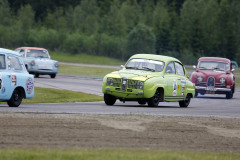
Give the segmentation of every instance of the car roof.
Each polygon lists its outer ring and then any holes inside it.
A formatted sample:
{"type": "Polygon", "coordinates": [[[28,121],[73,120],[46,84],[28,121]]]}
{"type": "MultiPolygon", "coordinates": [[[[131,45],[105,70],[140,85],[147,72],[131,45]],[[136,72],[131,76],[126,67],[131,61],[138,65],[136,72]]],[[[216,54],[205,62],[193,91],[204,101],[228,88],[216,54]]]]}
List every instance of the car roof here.
{"type": "Polygon", "coordinates": [[[15,49],[27,49],[40,50],[46,50],[48,49],[37,47],[20,47],[15,49]]]}
{"type": "Polygon", "coordinates": [[[230,63],[231,61],[230,60],[226,58],[216,57],[202,57],[197,60],[199,61],[217,61],[230,63]]]}
{"type": "Polygon", "coordinates": [[[20,56],[20,54],[19,53],[12,50],[7,49],[3,48],[0,48],[0,53],[8,54],[17,55],[15,56],[20,56]]]}
{"type": "Polygon", "coordinates": [[[151,54],[136,54],[131,57],[130,58],[130,59],[135,58],[141,58],[154,60],[165,61],[163,62],[167,63],[171,61],[176,61],[180,63],[181,63],[178,59],[168,56],[161,55],[151,54]]]}

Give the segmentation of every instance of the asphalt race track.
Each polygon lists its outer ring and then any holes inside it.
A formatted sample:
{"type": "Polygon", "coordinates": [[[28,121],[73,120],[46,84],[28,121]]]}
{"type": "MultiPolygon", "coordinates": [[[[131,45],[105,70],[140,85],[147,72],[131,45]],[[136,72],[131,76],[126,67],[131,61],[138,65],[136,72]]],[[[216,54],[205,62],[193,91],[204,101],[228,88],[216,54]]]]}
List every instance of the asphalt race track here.
{"type": "MultiPolygon", "coordinates": [[[[111,114],[115,115],[122,114],[136,114],[153,115],[176,116],[200,116],[207,117],[211,116],[216,117],[223,117],[240,118],[240,92],[236,91],[232,99],[225,99],[225,95],[207,95],[192,99],[192,100],[188,108],[180,108],[177,102],[164,102],[159,104],[159,107],[149,107],[146,105],[140,105],[136,102],[128,102],[124,103],[117,101],[114,106],[106,106],[103,101],[99,102],[86,102],[74,103],[42,104],[22,104],[17,108],[12,108],[7,106],[7,104],[0,104],[0,112],[12,112],[35,113],[65,113],[74,114],[78,113],[89,114],[111,114]]],[[[55,79],[51,79],[49,76],[43,76],[35,79],[35,86],[40,87],[53,88],[70,90],[75,91],[79,91],[93,94],[102,95],[101,90],[102,80],[98,78],[76,77],[74,76],[58,75],[55,79]]]]}

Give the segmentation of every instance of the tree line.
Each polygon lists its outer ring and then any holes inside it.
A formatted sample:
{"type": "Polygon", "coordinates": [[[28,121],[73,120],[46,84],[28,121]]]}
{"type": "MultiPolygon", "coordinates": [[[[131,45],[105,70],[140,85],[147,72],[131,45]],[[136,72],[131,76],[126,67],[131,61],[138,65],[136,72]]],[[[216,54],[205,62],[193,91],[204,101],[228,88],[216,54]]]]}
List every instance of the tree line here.
{"type": "Polygon", "coordinates": [[[213,56],[224,57],[240,62],[240,0],[134,0],[50,0],[43,0],[39,1],[33,0],[0,0],[0,47],[5,48],[15,48],[21,46],[32,46],[43,47],[55,51],[60,51],[73,54],[79,54],[83,53],[87,54],[112,57],[124,60],[137,53],[143,53],[167,55],[181,59],[186,64],[194,64],[199,57],[204,56],[213,56]]]}

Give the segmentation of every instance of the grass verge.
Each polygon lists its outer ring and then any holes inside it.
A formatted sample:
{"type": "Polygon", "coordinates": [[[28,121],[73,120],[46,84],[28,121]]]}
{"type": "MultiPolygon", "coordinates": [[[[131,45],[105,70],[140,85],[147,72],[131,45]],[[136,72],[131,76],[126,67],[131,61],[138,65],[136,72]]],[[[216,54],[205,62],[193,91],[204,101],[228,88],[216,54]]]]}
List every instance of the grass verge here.
{"type": "Polygon", "coordinates": [[[210,153],[188,152],[163,151],[141,150],[131,150],[109,149],[103,149],[97,150],[89,149],[91,150],[83,149],[69,149],[65,150],[57,149],[2,149],[0,152],[0,159],[9,160],[48,160],[52,160],[56,159],[61,160],[96,160],[94,159],[101,160],[158,160],[239,160],[240,156],[239,154],[227,153],[210,153]]]}
{"type": "Polygon", "coordinates": [[[23,103],[58,103],[77,102],[88,102],[99,101],[103,101],[103,98],[100,96],[94,95],[71,91],[54,89],[46,88],[41,88],[35,87],[35,93],[34,98],[30,99],[25,99],[24,98],[23,103]]]}
{"type": "Polygon", "coordinates": [[[74,54],[59,52],[50,52],[51,58],[52,59],[62,62],[77,63],[93,64],[108,65],[120,65],[126,63],[120,60],[111,58],[100,56],[93,56],[85,54],[74,54]]]}
{"type": "Polygon", "coordinates": [[[116,71],[117,69],[104,68],[90,67],[80,66],[64,65],[60,65],[59,69],[59,73],[62,74],[74,75],[81,76],[99,77],[103,77],[107,74],[113,71],[116,71]]]}

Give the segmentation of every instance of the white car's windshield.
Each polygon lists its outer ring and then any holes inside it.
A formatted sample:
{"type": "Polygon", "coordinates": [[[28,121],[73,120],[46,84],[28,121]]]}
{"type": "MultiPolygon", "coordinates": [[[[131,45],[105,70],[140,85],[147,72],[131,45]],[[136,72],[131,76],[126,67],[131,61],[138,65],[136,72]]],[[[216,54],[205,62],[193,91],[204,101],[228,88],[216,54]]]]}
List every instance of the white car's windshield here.
{"type": "Polygon", "coordinates": [[[164,62],[155,60],[143,59],[131,59],[127,64],[125,67],[127,68],[125,69],[133,69],[144,70],[156,72],[160,72],[163,71],[164,66],[164,62]]]}
{"type": "Polygon", "coordinates": [[[27,50],[27,57],[40,58],[49,58],[48,52],[45,50],[38,50],[31,49],[27,50]]]}
{"type": "Polygon", "coordinates": [[[200,61],[198,67],[200,69],[206,69],[217,70],[226,71],[230,69],[230,67],[228,63],[215,61],[200,61]]]}

